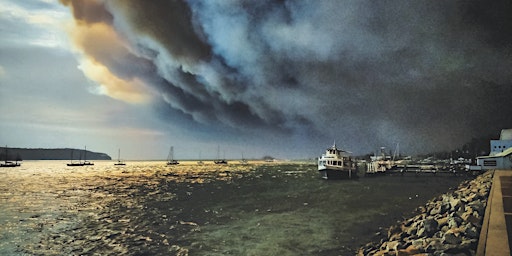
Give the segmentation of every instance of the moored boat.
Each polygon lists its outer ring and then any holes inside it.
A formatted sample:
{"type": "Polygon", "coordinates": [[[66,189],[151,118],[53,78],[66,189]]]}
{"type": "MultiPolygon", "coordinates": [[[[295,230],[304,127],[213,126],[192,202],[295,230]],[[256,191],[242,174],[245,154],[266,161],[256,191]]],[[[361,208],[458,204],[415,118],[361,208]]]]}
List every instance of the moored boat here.
{"type": "Polygon", "coordinates": [[[19,167],[20,165],[20,163],[16,162],[8,161],[4,161],[4,163],[0,163],[0,167],[19,167]]]}
{"type": "Polygon", "coordinates": [[[171,145],[167,161],[167,165],[178,165],[179,163],[178,161],[174,159],[174,151],[172,146],[171,145]]]}
{"type": "Polygon", "coordinates": [[[220,146],[218,146],[217,155],[217,160],[214,160],[214,163],[217,164],[228,164],[227,160],[225,158],[221,159],[220,158],[220,146]]]}
{"type": "MultiPolygon", "coordinates": [[[[81,161],[81,159],[77,162],[74,162],[73,159],[73,149],[71,149],[71,154],[70,163],[67,164],[67,166],[90,166],[94,165],[94,163],[87,160],[86,159],[86,155],[87,151],[86,146],[83,151],[84,153],[84,161],[81,161]]],[[[81,154],[80,153],[80,158],[81,158],[81,154]]]]}
{"type": "Polygon", "coordinates": [[[0,167],[19,167],[20,165],[21,164],[17,161],[21,161],[21,157],[19,155],[16,157],[16,161],[14,162],[8,160],[8,154],[7,145],[5,148],[5,156],[4,163],[0,163],[0,167]]]}
{"type": "Polygon", "coordinates": [[[118,149],[118,162],[113,165],[122,166],[126,165],[127,164],[123,161],[121,161],[120,156],[120,149],[118,149]]]}
{"type": "Polygon", "coordinates": [[[4,163],[0,163],[0,167],[19,167],[20,165],[21,164],[17,161],[21,161],[21,157],[18,155],[15,162],[11,161],[8,160],[8,150],[6,145],[5,148],[5,156],[4,163]]]}
{"type": "Polygon", "coordinates": [[[357,177],[357,165],[348,152],[337,148],[335,142],[332,147],[328,148],[325,153],[318,160],[318,169],[323,179],[348,179],[357,177]]]}
{"type": "Polygon", "coordinates": [[[399,145],[397,144],[395,151],[393,155],[385,153],[385,147],[380,147],[380,155],[370,156],[370,161],[366,165],[366,171],[365,175],[384,174],[391,170],[397,170],[396,160],[399,155],[398,148],[399,145]]]}

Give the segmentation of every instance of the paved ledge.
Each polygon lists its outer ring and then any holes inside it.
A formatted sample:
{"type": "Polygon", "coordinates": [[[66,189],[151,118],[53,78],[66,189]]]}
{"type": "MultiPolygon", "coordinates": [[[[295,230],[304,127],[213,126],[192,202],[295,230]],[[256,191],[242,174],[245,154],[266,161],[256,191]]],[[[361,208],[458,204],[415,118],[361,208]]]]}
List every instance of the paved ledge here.
{"type": "Polygon", "coordinates": [[[511,249],[510,249],[512,234],[512,171],[496,170],[493,177],[492,186],[488,199],[478,246],[477,251],[477,255],[491,255],[495,256],[506,255],[510,255],[511,249]]]}

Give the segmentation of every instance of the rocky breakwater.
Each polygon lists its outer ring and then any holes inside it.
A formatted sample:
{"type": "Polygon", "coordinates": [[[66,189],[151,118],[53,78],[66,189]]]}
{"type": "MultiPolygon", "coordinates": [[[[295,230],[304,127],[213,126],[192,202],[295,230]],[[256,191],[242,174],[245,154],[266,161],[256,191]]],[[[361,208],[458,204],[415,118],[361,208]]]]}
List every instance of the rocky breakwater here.
{"type": "Polygon", "coordinates": [[[424,206],[419,207],[415,210],[418,215],[400,222],[387,230],[387,235],[382,232],[376,234],[381,239],[379,243],[369,243],[359,249],[358,255],[414,255],[418,254],[431,255],[475,255],[487,201],[492,182],[492,172],[487,172],[471,180],[465,181],[454,191],[440,196],[431,200],[424,206]]]}

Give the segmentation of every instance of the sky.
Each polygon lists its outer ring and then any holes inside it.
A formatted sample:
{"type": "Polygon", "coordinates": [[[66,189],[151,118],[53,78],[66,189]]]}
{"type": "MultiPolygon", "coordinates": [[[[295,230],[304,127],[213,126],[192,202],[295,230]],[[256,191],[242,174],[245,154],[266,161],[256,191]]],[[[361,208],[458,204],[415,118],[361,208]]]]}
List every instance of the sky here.
{"type": "Polygon", "coordinates": [[[501,129],[512,127],[512,4],[507,1],[314,1],[260,0],[165,1],[41,0],[27,1],[5,0],[0,7],[0,143],[13,147],[44,148],[84,148],[116,157],[119,148],[124,159],[165,159],[172,145],[176,159],[216,158],[218,153],[227,158],[259,158],[266,155],[287,159],[312,158],[321,154],[336,141],[337,146],[358,155],[375,152],[381,147],[394,148],[398,143],[403,154],[416,154],[456,149],[473,138],[498,135],[501,129]]]}

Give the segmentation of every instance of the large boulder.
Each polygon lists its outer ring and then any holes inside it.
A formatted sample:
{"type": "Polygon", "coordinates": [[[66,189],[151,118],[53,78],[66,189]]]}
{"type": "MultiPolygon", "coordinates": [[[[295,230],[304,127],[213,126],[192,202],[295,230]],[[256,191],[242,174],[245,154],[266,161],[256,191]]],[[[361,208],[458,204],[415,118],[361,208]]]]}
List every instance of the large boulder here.
{"type": "Polygon", "coordinates": [[[428,218],[424,220],[423,221],[423,225],[425,233],[425,235],[430,237],[438,231],[438,222],[433,218],[428,218]]]}

